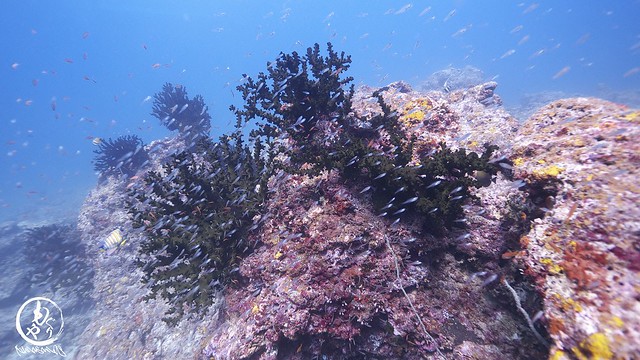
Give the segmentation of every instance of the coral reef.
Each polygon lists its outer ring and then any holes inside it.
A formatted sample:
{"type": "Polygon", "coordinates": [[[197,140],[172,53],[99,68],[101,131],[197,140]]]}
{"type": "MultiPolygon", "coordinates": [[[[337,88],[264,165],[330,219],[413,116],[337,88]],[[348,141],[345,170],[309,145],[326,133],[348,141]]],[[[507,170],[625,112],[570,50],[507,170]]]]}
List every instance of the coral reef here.
{"type": "Polygon", "coordinates": [[[540,359],[633,358],[638,350],[638,222],[637,155],[638,112],[596,99],[567,99],[544,106],[523,126],[502,108],[496,82],[468,84],[419,93],[401,81],[378,89],[364,86],[355,91],[344,73],[351,59],[329,47],[325,58],[316,44],[304,56],[283,54],[254,80],[246,75],[240,88],[246,105],[232,109],[237,117],[236,131],[215,141],[202,137],[196,142],[182,138],[160,141],[149,147],[152,157],[147,174],[127,179],[109,177],[88,198],[78,226],[96,266],[94,295],[98,313],[85,332],[77,357],[189,357],[199,351],[202,359],[366,359],[375,358],[394,359],[540,359]],[[97,243],[117,226],[129,241],[112,256],[97,255],[97,243]],[[245,145],[240,131],[253,128],[245,145]],[[166,316],[173,329],[159,319],[166,316]]]}
{"type": "Polygon", "coordinates": [[[208,136],[211,126],[210,122],[211,118],[208,112],[208,108],[205,104],[202,96],[198,95],[191,99],[188,98],[187,92],[185,87],[181,85],[174,85],[170,83],[165,83],[161,92],[154,94],[153,109],[151,114],[158,119],[171,131],[178,130],[179,134],[191,144],[204,137],[208,136]]]}
{"type": "Polygon", "coordinates": [[[138,137],[134,135],[119,136],[116,140],[109,139],[101,141],[98,145],[98,149],[93,151],[96,155],[93,162],[95,171],[99,173],[102,181],[109,176],[119,176],[123,175],[130,177],[147,164],[149,160],[148,154],[144,147],[143,141],[138,137]]]}

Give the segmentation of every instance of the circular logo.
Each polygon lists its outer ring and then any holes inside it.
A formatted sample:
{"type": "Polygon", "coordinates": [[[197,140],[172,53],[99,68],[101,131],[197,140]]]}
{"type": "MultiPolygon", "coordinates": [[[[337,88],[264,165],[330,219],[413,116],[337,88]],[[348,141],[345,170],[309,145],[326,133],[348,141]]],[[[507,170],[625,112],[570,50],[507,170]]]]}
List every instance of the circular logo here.
{"type": "Polygon", "coordinates": [[[50,299],[43,297],[34,297],[23,303],[17,313],[16,320],[16,329],[22,338],[30,344],[38,346],[45,346],[50,345],[56,341],[62,333],[64,325],[62,311],[58,305],[50,299]]]}

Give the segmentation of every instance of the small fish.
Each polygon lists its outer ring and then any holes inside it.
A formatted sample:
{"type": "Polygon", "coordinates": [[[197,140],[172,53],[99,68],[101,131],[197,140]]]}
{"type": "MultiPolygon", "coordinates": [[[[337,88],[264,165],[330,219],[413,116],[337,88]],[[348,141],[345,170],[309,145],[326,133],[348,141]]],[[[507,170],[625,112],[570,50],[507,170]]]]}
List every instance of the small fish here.
{"type": "Polygon", "coordinates": [[[363,190],[360,191],[361,194],[366,192],[372,189],[372,187],[370,186],[365,187],[363,190]]]}
{"type": "Polygon", "coordinates": [[[406,186],[404,186],[395,191],[394,195],[395,195],[406,190],[406,186]]]}
{"type": "Polygon", "coordinates": [[[500,57],[500,59],[504,59],[514,54],[516,51],[515,49],[511,49],[507,51],[500,57]]]}
{"type": "Polygon", "coordinates": [[[157,69],[161,67],[161,64],[159,63],[155,63],[150,66],[154,69],[157,69]]]}
{"type": "Polygon", "coordinates": [[[100,145],[103,141],[103,139],[99,137],[94,137],[92,141],[93,145],[97,145],[96,146],[100,145]]]}
{"type": "Polygon", "coordinates": [[[389,204],[385,205],[382,209],[381,207],[380,211],[386,210],[392,207],[394,205],[392,204],[389,204]]]}
{"type": "Polygon", "coordinates": [[[394,14],[397,15],[401,14],[405,12],[411,8],[412,8],[413,4],[412,3],[408,3],[395,12],[394,14]]]}
{"type": "Polygon", "coordinates": [[[443,20],[443,22],[445,22],[452,18],[456,14],[456,10],[454,9],[452,10],[448,13],[448,14],[443,20]]]}
{"type": "Polygon", "coordinates": [[[444,83],[443,85],[443,89],[445,93],[449,93],[451,90],[450,86],[449,86],[448,82],[450,78],[447,78],[444,83]]]}
{"type": "Polygon", "coordinates": [[[420,17],[425,15],[426,14],[431,10],[431,6],[426,7],[423,11],[422,9],[422,11],[418,16],[420,17]]]}
{"type": "Polygon", "coordinates": [[[373,180],[377,180],[382,178],[388,174],[385,172],[384,172],[382,173],[373,179],[373,180]]]}
{"type": "Polygon", "coordinates": [[[625,72],[623,76],[624,78],[629,77],[635,74],[640,72],[640,67],[635,67],[625,72]]]}
{"type": "Polygon", "coordinates": [[[435,181],[429,185],[428,185],[426,189],[428,189],[439,185],[442,181],[443,180],[437,180],[435,181]]]}
{"type": "Polygon", "coordinates": [[[104,241],[100,248],[102,250],[106,251],[109,255],[112,253],[126,242],[123,237],[119,229],[116,229],[110,233],[104,241]]]}
{"type": "Polygon", "coordinates": [[[515,27],[510,31],[510,34],[513,34],[518,32],[522,30],[524,27],[523,25],[519,25],[515,27]]]}
{"type": "Polygon", "coordinates": [[[188,108],[189,104],[187,103],[185,104],[181,107],[181,108],[178,113],[179,114],[186,110],[188,108]]]}
{"type": "Polygon", "coordinates": [[[82,39],[87,39],[89,37],[90,33],[88,32],[84,32],[82,35],[82,39]]]}
{"type": "Polygon", "coordinates": [[[410,204],[417,201],[420,198],[416,197],[413,197],[409,199],[400,204],[401,205],[405,205],[410,204]]]}
{"type": "Polygon", "coordinates": [[[542,48],[544,49],[541,49],[532,54],[529,58],[530,59],[537,57],[545,53],[546,51],[546,49],[542,48]]]}
{"type": "Polygon", "coordinates": [[[398,215],[406,211],[406,208],[402,208],[398,210],[391,215],[398,215]]]}
{"type": "Polygon", "coordinates": [[[449,195],[452,195],[462,190],[463,190],[463,186],[459,186],[457,187],[450,192],[449,195]]]}
{"type": "Polygon", "coordinates": [[[454,240],[456,241],[462,241],[468,239],[471,235],[470,233],[466,233],[464,234],[463,234],[459,236],[454,240]]]}
{"type": "Polygon", "coordinates": [[[11,66],[13,70],[16,70],[19,66],[21,64],[17,63],[13,63],[11,66]]]}
{"type": "Polygon", "coordinates": [[[517,44],[517,45],[521,45],[528,41],[530,39],[530,35],[524,35],[517,44]]]}

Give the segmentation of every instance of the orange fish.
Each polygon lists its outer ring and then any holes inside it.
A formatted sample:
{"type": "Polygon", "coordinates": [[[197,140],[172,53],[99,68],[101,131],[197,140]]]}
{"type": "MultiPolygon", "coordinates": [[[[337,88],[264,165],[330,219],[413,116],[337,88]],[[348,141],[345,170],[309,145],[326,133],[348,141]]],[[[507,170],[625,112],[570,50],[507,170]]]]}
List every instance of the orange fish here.
{"type": "Polygon", "coordinates": [[[639,72],[640,72],[640,67],[636,67],[627,71],[623,76],[625,78],[633,75],[639,72]]]}
{"type": "Polygon", "coordinates": [[[37,86],[39,81],[38,79],[34,79],[33,78],[32,83],[33,86],[37,86]]]}
{"type": "Polygon", "coordinates": [[[25,100],[24,103],[25,106],[29,106],[31,105],[33,101],[31,100],[25,100]]]}
{"type": "Polygon", "coordinates": [[[57,103],[56,104],[56,99],[54,96],[51,101],[51,105],[52,111],[56,111],[57,103]]]}
{"type": "Polygon", "coordinates": [[[522,251],[508,251],[502,254],[502,259],[509,259],[514,257],[519,256],[525,255],[525,251],[524,251],[520,250],[522,251]]]}
{"type": "Polygon", "coordinates": [[[71,58],[65,58],[64,61],[70,64],[74,62],[73,61],[71,58]]]}
{"type": "Polygon", "coordinates": [[[19,63],[13,63],[11,66],[13,70],[15,70],[19,67],[19,63]]]}
{"type": "Polygon", "coordinates": [[[570,71],[570,66],[565,66],[552,77],[553,80],[557,79],[561,77],[570,71]]]}
{"type": "Polygon", "coordinates": [[[82,34],[82,38],[85,39],[89,37],[90,33],[89,32],[85,32],[82,34]]]}
{"type": "Polygon", "coordinates": [[[144,49],[145,50],[147,50],[147,45],[143,43],[142,46],[144,49]]]}
{"type": "Polygon", "coordinates": [[[161,67],[161,64],[160,63],[156,63],[152,65],[153,70],[154,69],[157,69],[161,67]]]}
{"type": "Polygon", "coordinates": [[[83,60],[87,60],[88,56],[86,52],[84,52],[83,55],[83,60]]]}

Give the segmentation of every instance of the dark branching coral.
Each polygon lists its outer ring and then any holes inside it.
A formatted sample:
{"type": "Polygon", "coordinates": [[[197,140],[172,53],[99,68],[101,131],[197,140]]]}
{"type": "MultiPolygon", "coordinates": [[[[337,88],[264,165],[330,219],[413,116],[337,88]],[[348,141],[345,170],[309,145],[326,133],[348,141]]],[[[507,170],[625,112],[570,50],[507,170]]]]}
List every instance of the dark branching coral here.
{"type": "Polygon", "coordinates": [[[171,131],[178,130],[179,134],[186,139],[194,141],[207,136],[210,130],[210,125],[211,118],[208,112],[208,108],[205,104],[202,96],[198,95],[191,99],[188,98],[186,90],[184,86],[178,85],[174,86],[170,83],[164,83],[162,91],[154,95],[153,109],[151,115],[157,118],[171,131]]]}
{"type": "Polygon", "coordinates": [[[110,138],[98,144],[98,149],[93,151],[96,155],[93,162],[95,171],[99,172],[102,178],[109,176],[119,176],[121,175],[132,176],[149,162],[148,152],[144,149],[144,143],[139,137],[135,136],[125,135],[117,138],[115,141],[110,138]]]}
{"type": "Polygon", "coordinates": [[[240,132],[236,132],[229,136],[223,136],[216,144],[205,138],[196,144],[195,151],[185,151],[176,155],[164,167],[162,172],[150,172],[145,178],[145,188],[132,190],[136,200],[128,205],[134,220],[134,226],[143,227],[147,232],[148,240],[142,243],[138,261],[145,274],[143,282],[149,285],[150,289],[147,299],[160,296],[173,305],[164,320],[170,324],[176,324],[189,309],[193,313],[201,313],[212,303],[214,292],[230,279],[241,257],[247,254],[251,247],[245,240],[253,223],[252,219],[260,210],[266,195],[266,181],[270,174],[263,161],[260,146],[254,146],[253,151],[242,143],[240,132]]]}
{"type": "Polygon", "coordinates": [[[256,81],[244,74],[245,83],[237,87],[246,103],[241,110],[231,105],[231,110],[236,113],[238,124],[246,123],[257,118],[257,130],[252,131],[252,137],[263,137],[267,144],[271,144],[271,140],[285,134],[298,145],[293,148],[298,151],[289,154],[294,163],[303,163],[302,154],[315,154],[317,142],[310,141],[313,136],[320,131],[318,124],[329,119],[344,119],[351,109],[351,100],[353,93],[353,85],[347,86],[354,79],[351,77],[341,78],[342,74],[350,67],[351,57],[334,52],[331,43],[327,43],[328,57],[323,57],[320,53],[320,48],[317,43],[301,57],[296,51],[291,54],[281,53],[276,62],[268,64],[268,74],[259,73],[256,81]]]}
{"type": "Polygon", "coordinates": [[[257,81],[245,76],[245,83],[238,88],[246,102],[242,110],[232,107],[240,124],[258,117],[258,129],[252,135],[266,137],[268,142],[276,136],[286,135],[292,145],[287,149],[279,149],[288,155],[289,162],[278,164],[286,171],[296,173],[316,174],[322,170],[338,169],[345,180],[365,184],[363,192],[372,191],[375,205],[382,215],[395,219],[416,213],[424,219],[425,229],[433,233],[440,233],[444,227],[464,226],[462,200],[470,195],[469,186],[480,186],[473,176],[477,170],[492,176],[498,171],[498,165],[489,163],[490,156],[498,147],[488,145],[482,155],[460,149],[452,152],[443,143],[431,153],[423,155],[417,165],[411,165],[414,139],[406,139],[398,118],[378,93],[374,94],[384,112],[364,125],[350,113],[353,88],[345,92],[344,87],[352,81],[351,77],[340,79],[341,73],[348,69],[351,59],[342,53],[339,57],[328,43],[328,57],[321,57],[317,43],[313,49],[309,48],[305,57],[301,57],[295,52],[290,55],[281,54],[276,63],[268,66],[269,74],[259,73],[257,81]],[[390,140],[384,144],[380,142],[383,134],[390,140]]]}

